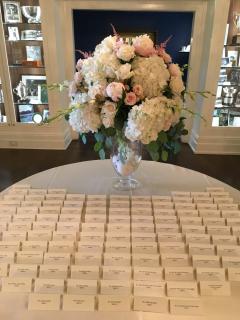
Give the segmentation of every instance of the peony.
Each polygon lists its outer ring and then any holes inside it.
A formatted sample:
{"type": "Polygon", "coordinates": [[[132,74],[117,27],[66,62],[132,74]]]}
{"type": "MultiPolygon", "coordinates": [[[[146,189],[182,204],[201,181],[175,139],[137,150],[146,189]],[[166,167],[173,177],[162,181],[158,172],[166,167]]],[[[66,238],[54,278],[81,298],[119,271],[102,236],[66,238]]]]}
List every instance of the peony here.
{"type": "Polygon", "coordinates": [[[137,84],[136,83],[133,87],[133,92],[137,95],[135,96],[142,97],[143,95],[143,89],[141,85],[137,84]]]}
{"type": "Polygon", "coordinates": [[[122,44],[118,49],[116,53],[117,57],[122,60],[126,62],[127,62],[134,58],[135,54],[135,50],[134,47],[128,44],[122,44]]]}
{"type": "Polygon", "coordinates": [[[139,36],[135,37],[133,41],[133,45],[135,49],[135,52],[139,54],[140,56],[147,57],[155,53],[154,44],[153,42],[147,34],[146,34],[139,36]]]}
{"type": "Polygon", "coordinates": [[[123,84],[118,82],[111,82],[106,88],[106,92],[107,96],[111,98],[114,102],[116,102],[122,98],[122,96],[124,89],[125,89],[123,84]]]}
{"type": "Polygon", "coordinates": [[[183,90],[184,92],[185,87],[184,85],[181,77],[172,77],[170,81],[170,87],[174,94],[178,95],[182,93],[183,90]]]}
{"type": "Polygon", "coordinates": [[[164,48],[160,48],[158,51],[158,55],[162,57],[165,63],[167,63],[167,64],[172,62],[172,59],[170,55],[166,52],[164,48]]]}
{"type": "Polygon", "coordinates": [[[105,128],[114,127],[114,120],[117,109],[116,104],[112,102],[108,101],[106,101],[102,107],[101,112],[101,116],[102,122],[105,128]]]}
{"type": "Polygon", "coordinates": [[[75,73],[74,76],[74,80],[76,84],[80,84],[83,78],[81,73],[79,71],[75,73]]]}
{"type": "Polygon", "coordinates": [[[133,76],[133,72],[131,70],[131,64],[127,63],[126,63],[122,65],[121,65],[115,73],[117,77],[118,80],[125,80],[131,78],[133,76]]]}
{"type": "Polygon", "coordinates": [[[132,106],[136,104],[137,100],[137,98],[134,92],[131,92],[127,93],[125,98],[124,101],[126,105],[132,106]]]}
{"type": "Polygon", "coordinates": [[[97,105],[91,103],[83,105],[77,104],[71,105],[76,107],[77,109],[70,113],[69,118],[69,122],[73,129],[74,130],[81,133],[96,132],[97,132],[99,128],[100,128],[102,123],[101,121],[99,109],[97,105]]]}
{"type": "Polygon", "coordinates": [[[171,76],[174,77],[180,77],[182,76],[182,72],[178,65],[179,64],[175,64],[171,63],[168,68],[169,71],[171,76]]]}
{"type": "Polygon", "coordinates": [[[152,98],[154,97],[161,96],[164,89],[170,79],[170,75],[166,65],[161,57],[157,56],[152,56],[148,58],[138,57],[137,56],[134,60],[132,64],[132,68],[134,75],[132,78],[132,85],[141,85],[143,92],[144,97],[152,98]]]}
{"type": "Polygon", "coordinates": [[[80,71],[82,67],[83,61],[84,60],[80,59],[77,61],[76,68],[79,72],[80,71]]]}

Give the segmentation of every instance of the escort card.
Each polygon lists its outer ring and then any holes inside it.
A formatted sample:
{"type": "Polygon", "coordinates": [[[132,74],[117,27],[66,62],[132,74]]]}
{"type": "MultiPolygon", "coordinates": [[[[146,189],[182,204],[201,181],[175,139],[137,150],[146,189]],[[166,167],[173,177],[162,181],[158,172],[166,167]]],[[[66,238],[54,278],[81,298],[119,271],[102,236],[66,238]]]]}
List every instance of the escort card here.
{"type": "Polygon", "coordinates": [[[56,194],[52,193],[50,194],[46,194],[45,197],[46,200],[64,200],[65,198],[65,194],[56,194]]]}
{"type": "Polygon", "coordinates": [[[28,236],[28,241],[35,241],[42,240],[40,241],[45,240],[49,240],[49,242],[52,238],[52,231],[46,230],[40,230],[42,231],[36,230],[32,230],[27,232],[28,236]]]}
{"type": "Polygon", "coordinates": [[[154,224],[152,223],[132,223],[132,232],[138,232],[149,233],[153,233],[154,231],[154,224]]]}
{"type": "Polygon", "coordinates": [[[0,263],[14,263],[15,253],[13,252],[8,252],[0,251],[0,263]]]}
{"type": "Polygon", "coordinates": [[[209,244],[195,243],[189,243],[189,254],[192,255],[215,255],[215,249],[214,245],[209,244]]]}
{"type": "Polygon", "coordinates": [[[78,193],[74,194],[68,193],[66,195],[66,199],[69,200],[83,201],[84,203],[85,199],[85,194],[76,194],[78,193]]]}
{"type": "Polygon", "coordinates": [[[162,215],[164,216],[160,215],[155,215],[155,223],[157,223],[162,224],[160,223],[167,224],[173,224],[177,223],[177,217],[175,216],[170,216],[162,215]]]}
{"type": "Polygon", "coordinates": [[[157,254],[133,254],[132,258],[133,266],[152,267],[158,267],[159,265],[159,255],[157,254]]]}
{"type": "Polygon", "coordinates": [[[56,241],[61,240],[66,240],[70,241],[70,240],[74,241],[78,239],[78,235],[77,232],[67,231],[53,231],[53,237],[52,239],[56,241]]]}
{"type": "Polygon", "coordinates": [[[236,268],[240,268],[240,257],[228,257],[222,256],[222,264],[224,268],[229,268],[227,267],[236,268]]]}
{"type": "Polygon", "coordinates": [[[32,195],[45,195],[47,193],[47,189],[34,188],[30,188],[32,189],[29,189],[28,193],[32,195]]]}
{"type": "Polygon", "coordinates": [[[158,232],[158,241],[161,242],[182,242],[183,240],[183,235],[180,233],[173,233],[169,232],[171,233],[163,232],[158,232]]]}
{"type": "Polygon", "coordinates": [[[134,311],[152,312],[157,313],[168,313],[168,299],[161,297],[153,297],[149,296],[147,297],[139,296],[135,296],[134,299],[134,305],[133,307],[134,311]]]}
{"type": "Polygon", "coordinates": [[[183,197],[173,196],[173,198],[172,198],[175,203],[175,204],[186,203],[192,203],[193,201],[194,200],[190,197],[183,197]]]}
{"type": "Polygon", "coordinates": [[[213,198],[207,197],[194,197],[194,203],[198,203],[196,204],[201,203],[213,203],[213,198]]]}
{"type": "Polygon", "coordinates": [[[155,242],[132,242],[132,252],[133,254],[138,253],[144,253],[142,254],[148,253],[153,254],[158,252],[157,243],[155,242]]]}
{"type": "Polygon", "coordinates": [[[224,210],[224,206],[227,205],[226,209],[232,209],[230,208],[234,209],[238,209],[238,205],[237,204],[233,204],[233,198],[227,197],[214,197],[214,202],[218,204],[219,209],[221,209],[222,204],[224,210]],[[230,205],[229,208],[228,208],[228,204],[230,205]]]}
{"type": "Polygon", "coordinates": [[[173,254],[163,253],[162,255],[161,253],[161,258],[162,266],[169,267],[184,267],[189,265],[189,259],[187,254],[173,254]]]}
{"type": "Polygon", "coordinates": [[[173,209],[174,207],[174,203],[172,202],[154,202],[153,206],[154,212],[155,214],[155,210],[158,209],[173,209]]]}
{"type": "Polygon", "coordinates": [[[52,253],[46,252],[44,255],[44,264],[50,264],[65,265],[63,264],[69,265],[71,260],[71,254],[69,253],[52,253]]]}
{"type": "Polygon", "coordinates": [[[175,190],[177,191],[171,191],[171,195],[175,197],[190,197],[191,193],[187,191],[179,191],[175,190]]]}
{"type": "Polygon", "coordinates": [[[211,197],[217,197],[221,198],[220,197],[224,198],[228,198],[229,196],[229,192],[223,191],[211,191],[210,193],[211,197]]]}
{"type": "Polygon", "coordinates": [[[7,229],[7,222],[0,222],[0,233],[2,231],[6,231],[7,229]]]}
{"type": "Polygon", "coordinates": [[[61,208],[60,206],[47,206],[43,207],[40,207],[39,209],[39,213],[46,214],[60,214],[61,208]]]}
{"type": "Polygon", "coordinates": [[[103,273],[102,278],[106,280],[130,280],[132,275],[132,271],[131,267],[127,267],[111,266],[103,266],[102,271],[103,273]]]}
{"type": "Polygon", "coordinates": [[[117,208],[115,207],[122,208],[129,208],[130,206],[130,202],[128,200],[124,201],[123,200],[121,201],[115,201],[111,200],[110,203],[110,208],[117,208]]]}
{"type": "Polygon", "coordinates": [[[162,280],[163,278],[163,269],[160,267],[139,267],[135,266],[134,269],[134,280],[146,280],[144,281],[155,280],[157,279],[162,280]]]}
{"type": "Polygon", "coordinates": [[[221,256],[231,256],[240,257],[240,246],[232,245],[217,245],[217,254],[221,256]]]}
{"type": "Polygon", "coordinates": [[[180,217],[197,217],[198,215],[198,210],[186,209],[181,209],[177,210],[177,215],[180,217]]]}
{"type": "Polygon", "coordinates": [[[111,266],[130,266],[131,262],[131,258],[130,254],[124,253],[120,254],[116,253],[105,253],[104,256],[104,265],[111,266]]]}
{"type": "Polygon", "coordinates": [[[24,200],[25,196],[21,194],[20,195],[18,194],[6,194],[8,195],[4,195],[3,198],[5,200],[16,200],[20,201],[24,200]]]}
{"type": "Polygon", "coordinates": [[[75,251],[75,248],[74,241],[69,241],[64,240],[60,241],[50,241],[49,244],[48,248],[48,252],[57,252],[66,253],[70,253],[75,251]]]}
{"type": "Polygon", "coordinates": [[[94,194],[90,195],[91,194],[87,195],[87,200],[90,201],[106,201],[106,195],[104,194],[94,194]]]}
{"type": "Polygon", "coordinates": [[[56,223],[54,222],[47,221],[47,222],[42,221],[40,222],[36,221],[38,222],[33,222],[32,227],[33,230],[45,230],[54,231],[56,227],[56,223]]]}
{"type": "Polygon", "coordinates": [[[68,266],[64,265],[40,265],[39,276],[39,278],[48,278],[52,279],[63,278],[61,279],[67,278],[68,274],[68,266]]]}
{"type": "Polygon", "coordinates": [[[56,311],[60,309],[60,295],[56,294],[40,294],[34,293],[36,294],[31,294],[29,295],[28,310],[32,311],[35,310],[39,310],[56,311]]]}
{"type": "Polygon", "coordinates": [[[196,204],[190,203],[184,203],[176,202],[175,205],[175,209],[177,210],[182,209],[195,210],[196,208],[196,204]]]}
{"type": "Polygon", "coordinates": [[[198,203],[197,205],[197,209],[200,210],[216,210],[218,209],[217,204],[203,203],[198,203]]]}
{"type": "Polygon", "coordinates": [[[237,238],[234,234],[234,236],[228,235],[223,235],[219,234],[221,235],[212,235],[212,240],[213,244],[221,244],[226,245],[224,244],[231,245],[236,245],[237,243],[237,238]]]}
{"type": "Polygon", "coordinates": [[[21,206],[24,207],[41,207],[42,201],[21,201],[21,206]]]}
{"type": "Polygon", "coordinates": [[[189,233],[200,234],[204,234],[205,232],[206,227],[201,225],[188,225],[186,224],[181,226],[183,234],[184,233],[189,233]]]}
{"type": "Polygon", "coordinates": [[[181,315],[194,315],[192,316],[198,315],[202,315],[202,308],[201,304],[200,299],[171,299],[170,302],[170,311],[172,314],[181,315]]]}
{"type": "Polygon", "coordinates": [[[15,214],[16,212],[16,210],[20,210],[21,209],[23,210],[23,208],[17,208],[12,206],[0,206],[0,210],[1,214],[8,214],[12,215],[10,214],[15,214]]]}
{"type": "Polygon", "coordinates": [[[156,234],[154,233],[144,233],[144,234],[140,232],[141,233],[136,232],[132,232],[132,242],[155,242],[156,240],[156,234]]]}
{"type": "Polygon", "coordinates": [[[94,311],[95,307],[95,297],[90,295],[89,296],[83,295],[68,294],[63,296],[63,307],[62,307],[64,311],[94,311]]]}
{"type": "Polygon", "coordinates": [[[47,191],[48,194],[66,194],[67,190],[63,188],[49,188],[47,191]]]}
{"type": "Polygon", "coordinates": [[[240,268],[228,268],[228,280],[231,281],[235,281],[239,282],[240,280],[240,268]]]}
{"type": "Polygon", "coordinates": [[[19,241],[23,240],[22,241],[26,240],[27,232],[25,231],[3,231],[2,234],[2,240],[7,241],[13,241],[17,240],[19,241]]]}
{"type": "Polygon", "coordinates": [[[38,278],[36,279],[35,280],[35,287],[34,292],[39,293],[59,293],[59,294],[64,292],[64,280],[62,279],[48,279],[38,278]]]}
{"type": "Polygon", "coordinates": [[[108,253],[130,253],[130,247],[131,249],[130,243],[124,242],[111,242],[107,241],[106,243],[105,241],[105,252],[108,253]]]}
{"type": "Polygon", "coordinates": [[[16,263],[21,264],[42,264],[43,260],[43,252],[39,251],[19,251],[17,252],[16,263]]]}
{"type": "Polygon", "coordinates": [[[130,223],[130,216],[124,215],[119,215],[121,216],[114,214],[110,214],[109,217],[109,223],[130,223]]]}
{"type": "Polygon", "coordinates": [[[132,215],[144,215],[144,216],[148,215],[152,215],[152,208],[148,208],[134,207],[136,208],[131,208],[131,211],[132,215]]]}
{"type": "Polygon", "coordinates": [[[14,252],[20,250],[20,242],[18,241],[0,241],[0,249],[1,253],[3,251],[12,251],[14,252]]]}
{"type": "Polygon", "coordinates": [[[232,234],[235,236],[239,236],[240,234],[240,226],[234,227],[233,225],[232,227],[232,234]]]}
{"type": "Polygon", "coordinates": [[[186,233],[185,235],[186,243],[193,243],[210,244],[211,238],[210,238],[211,236],[207,234],[200,234],[190,233],[186,233]]]}
{"type": "Polygon", "coordinates": [[[162,233],[178,233],[179,231],[179,225],[177,224],[156,224],[156,229],[157,233],[161,232],[162,233]]]}
{"type": "Polygon", "coordinates": [[[125,242],[129,242],[130,240],[130,233],[117,233],[117,234],[114,232],[108,232],[106,235],[106,239],[107,241],[111,241],[115,242],[116,241],[125,242]]]}
{"type": "Polygon", "coordinates": [[[194,276],[193,269],[192,267],[166,267],[165,270],[165,280],[168,281],[192,281],[194,280],[194,276]]]}
{"type": "Polygon", "coordinates": [[[200,291],[202,296],[230,296],[231,294],[230,283],[226,281],[200,281],[200,291]]]}
{"type": "Polygon", "coordinates": [[[160,253],[184,253],[186,252],[185,248],[185,244],[182,242],[162,242],[160,241],[159,245],[160,249],[160,253]]]}
{"type": "Polygon", "coordinates": [[[131,293],[131,282],[126,280],[101,280],[100,289],[101,294],[114,295],[130,295],[131,293]]]}
{"type": "Polygon", "coordinates": [[[212,209],[214,210],[208,209],[202,209],[204,210],[199,210],[199,215],[202,217],[216,217],[216,218],[221,216],[221,211],[219,210],[212,209]]]}
{"type": "Polygon", "coordinates": [[[25,195],[25,200],[28,201],[43,201],[45,199],[45,195],[43,194],[44,195],[38,194],[27,194],[29,195],[25,195]]]}
{"type": "Polygon", "coordinates": [[[37,265],[23,264],[11,264],[10,267],[9,273],[9,277],[13,277],[30,278],[36,278],[37,276],[37,265]]]}
{"type": "Polygon", "coordinates": [[[153,223],[153,216],[146,216],[132,215],[131,218],[132,218],[132,222],[135,223],[153,223]]]}
{"type": "Polygon", "coordinates": [[[79,252],[75,253],[75,264],[80,265],[96,266],[101,265],[102,259],[102,254],[100,253],[85,253],[83,253],[79,252]]]}
{"type": "Polygon", "coordinates": [[[228,226],[240,226],[240,218],[227,218],[226,221],[228,226]]]}
{"type": "Polygon", "coordinates": [[[5,215],[0,215],[0,222],[10,222],[12,218],[12,215],[10,214],[3,214],[5,215]]]}
{"type": "Polygon", "coordinates": [[[177,281],[170,281],[172,282],[167,282],[167,295],[170,297],[186,297],[193,298],[198,296],[198,294],[197,283],[193,282],[189,282],[183,281],[185,282],[177,281]]]}
{"type": "Polygon", "coordinates": [[[219,226],[217,225],[224,226],[225,224],[225,218],[221,218],[217,217],[218,218],[212,217],[207,217],[203,218],[203,221],[204,225],[215,225],[219,226]]]}
{"type": "Polygon", "coordinates": [[[78,251],[82,253],[101,253],[103,250],[103,244],[100,242],[92,242],[94,241],[88,242],[84,242],[80,241],[82,242],[78,242],[78,251]]]}
{"type": "Polygon", "coordinates": [[[238,204],[218,204],[219,209],[222,210],[237,210],[238,208],[238,204]]]}
{"type": "Polygon", "coordinates": [[[77,222],[58,222],[56,228],[57,231],[79,231],[80,227],[80,224],[77,222]]]}
{"type": "Polygon", "coordinates": [[[70,294],[93,294],[93,295],[97,293],[97,280],[76,279],[75,279],[68,279],[67,282],[67,293],[70,294]]]}
{"type": "Polygon", "coordinates": [[[15,214],[13,217],[13,222],[32,222],[36,220],[36,215],[31,213],[30,214],[26,213],[24,214],[15,214]]]}
{"type": "Polygon", "coordinates": [[[171,196],[164,196],[156,195],[152,195],[152,202],[154,203],[155,201],[160,202],[171,202],[172,199],[171,196]]]}
{"type": "Polygon", "coordinates": [[[122,224],[115,223],[115,224],[112,223],[107,225],[108,232],[113,233],[113,232],[117,233],[130,232],[130,225],[122,223],[122,224]]]}
{"type": "Polygon", "coordinates": [[[206,191],[210,193],[215,192],[224,192],[224,187],[208,187],[207,186],[206,191]]]}
{"type": "Polygon", "coordinates": [[[98,310],[101,311],[130,311],[131,309],[131,302],[130,297],[129,297],[125,295],[98,295],[98,310]]]}
{"type": "Polygon", "coordinates": [[[31,230],[32,224],[31,222],[13,222],[8,224],[8,231],[26,231],[31,230]]]}
{"type": "Polygon", "coordinates": [[[193,267],[200,267],[215,268],[220,267],[220,263],[219,258],[218,256],[208,255],[193,255],[192,257],[193,267]]]}
{"type": "Polygon", "coordinates": [[[82,212],[82,208],[70,207],[62,207],[61,210],[61,214],[63,215],[72,214],[76,214],[80,216],[81,217],[82,212]]]}
{"type": "Polygon", "coordinates": [[[116,214],[123,216],[129,216],[130,212],[130,209],[128,208],[117,208],[113,207],[112,209],[110,206],[109,211],[109,215],[116,214]]]}
{"type": "Polygon", "coordinates": [[[81,221],[81,216],[78,214],[61,214],[59,218],[59,221],[64,222],[76,222],[80,223],[81,221]]]}
{"type": "Polygon", "coordinates": [[[71,265],[71,278],[76,279],[96,280],[98,279],[99,275],[99,267],[97,266],[87,266],[71,265]]]}
{"type": "Polygon", "coordinates": [[[127,195],[117,195],[111,194],[109,197],[111,202],[112,200],[115,201],[124,201],[128,200],[129,202],[129,196],[127,195]]]}
{"type": "Polygon", "coordinates": [[[165,296],[165,282],[161,281],[152,281],[134,280],[134,296],[155,296],[153,297],[165,296]]]}
{"type": "Polygon", "coordinates": [[[2,285],[2,292],[7,293],[30,293],[32,288],[32,279],[30,278],[24,278],[10,277],[8,278],[3,278],[1,279],[2,285]]]}
{"type": "Polygon", "coordinates": [[[175,213],[175,209],[165,209],[155,208],[154,211],[154,215],[155,217],[159,215],[166,216],[166,215],[168,216],[172,215],[170,216],[175,216],[176,212],[175,213]]]}
{"type": "Polygon", "coordinates": [[[103,243],[104,239],[105,238],[104,233],[100,232],[87,232],[85,231],[80,233],[80,241],[90,241],[88,242],[95,241],[93,242],[98,241],[101,243],[103,243]]]}
{"type": "Polygon", "coordinates": [[[219,268],[198,268],[196,269],[197,279],[199,281],[225,281],[225,269],[219,268]]]}
{"type": "Polygon", "coordinates": [[[94,214],[86,213],[85,218],[85,222],[96,222],[105,223],[106,221],[106,215],[98,214],[94,214]]]}
{"type": "Polygon", "coordinates": [[[200,217],[180,217],[179,219],[181,224],[188,225],[194,225],[201,226],[202,224],[202,218],[200,217]]]}
{"type": "Polygon", "coordinates": [[[240,210],[222,210],[221,213],[222,211],[222,216],[226,218],[240,218],[240,210]]]}

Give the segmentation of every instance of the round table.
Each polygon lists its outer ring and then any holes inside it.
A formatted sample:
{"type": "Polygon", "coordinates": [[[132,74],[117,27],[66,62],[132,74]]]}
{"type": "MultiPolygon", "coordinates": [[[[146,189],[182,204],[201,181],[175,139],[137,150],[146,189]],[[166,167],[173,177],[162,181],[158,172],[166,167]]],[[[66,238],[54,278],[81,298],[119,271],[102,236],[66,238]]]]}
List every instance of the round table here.
{"type": "MultiPolygon", "coordinates": [[[[104,194],[125,194],[129,192],[121,192],[116,190],[112,187],[116,174],[113,168],[110,160],[97,160],[75,163],[57,167],[41,172],[22,180],[17,183],[28,183],[35,188],[66,188],[69,193],[104,194]]],[[[142,161],[134,176],[141,182],[141,187],[131,192],[132,194],[139,195],[150,195],[157,194],[167,195],[172,191],[204,191],[207,186],[216,186],[223,187],[232,194],[235,200],[239,201],[240,195],[240,191],[204,174],[178,166],[150,161],[142,161]]]]}

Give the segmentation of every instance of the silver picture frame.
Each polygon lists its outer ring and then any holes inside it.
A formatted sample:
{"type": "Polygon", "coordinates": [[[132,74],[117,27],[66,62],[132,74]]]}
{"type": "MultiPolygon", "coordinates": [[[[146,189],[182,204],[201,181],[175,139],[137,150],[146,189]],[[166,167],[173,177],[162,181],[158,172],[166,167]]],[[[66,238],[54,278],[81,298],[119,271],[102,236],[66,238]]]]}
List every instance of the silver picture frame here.
{"type": "Polygon", "coordinates": [[[22,21],[22,17],[20,5],[20,2],[16,1],[3,1],[4,20],[7,23],[21,23],[22,21]]]}
{"type": "Polygon", "coordinates": [[[41,97],[41,91],[39,88],[40,86],[40,89],[42,85],[45,85],[46,87],[46,76],[44,75],[22,75],[22,81],[25,85],[27,89],[28,94],[27,97],[29,99],[29,103],[34,104],[42,104],[41,97]]]}

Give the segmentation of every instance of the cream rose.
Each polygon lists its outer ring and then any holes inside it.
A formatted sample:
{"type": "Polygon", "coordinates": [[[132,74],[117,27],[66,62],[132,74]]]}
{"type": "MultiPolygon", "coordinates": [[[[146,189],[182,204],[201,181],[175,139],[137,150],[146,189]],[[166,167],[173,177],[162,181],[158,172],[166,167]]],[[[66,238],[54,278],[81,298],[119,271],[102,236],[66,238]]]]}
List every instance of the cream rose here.
{"type": "Polygon", "coordinates": [[[122,44],[118,49],[116,53],[117,57],[122,60],[126,62],[127,62],[134,58],[135,54],[135,50],[134,47],[128,44],[122,44]]]}
{"type": "Polygon", "coordinates": [[[172,77],[170,81],[170,87],[173,92],[173,93],[178,95],[181,94],[182,91],[184,91],[185,87],[184,85],[181,77],[172,77]]]}

